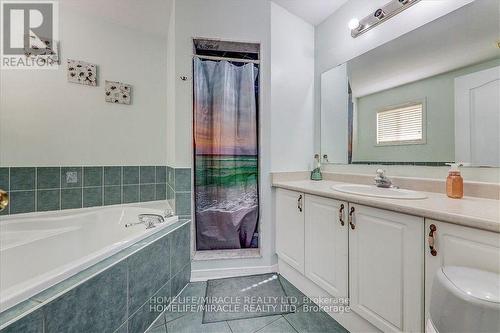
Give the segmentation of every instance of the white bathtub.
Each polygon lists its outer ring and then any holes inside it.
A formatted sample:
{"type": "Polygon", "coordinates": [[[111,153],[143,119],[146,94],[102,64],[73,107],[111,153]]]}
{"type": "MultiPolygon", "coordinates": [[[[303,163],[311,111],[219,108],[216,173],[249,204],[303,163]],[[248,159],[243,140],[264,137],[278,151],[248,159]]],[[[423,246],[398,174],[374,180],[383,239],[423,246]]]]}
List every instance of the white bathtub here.
{"type": "Polygon", "coordinates": [[[0,312],[1,312],[83,270],[133,244],[159,231],[177,221],[177,217],[168,218],[165,223],[159,224],[154,228],[146,229],[145,225],[138,225],[126,228],[125,224],[137,222],[139,214],[150,213],[163,215],[166,209],[170,208],[166,202],[143,203],[131,205],[90,208],[44,213],[32,213],[0,217],[0,312]]]}

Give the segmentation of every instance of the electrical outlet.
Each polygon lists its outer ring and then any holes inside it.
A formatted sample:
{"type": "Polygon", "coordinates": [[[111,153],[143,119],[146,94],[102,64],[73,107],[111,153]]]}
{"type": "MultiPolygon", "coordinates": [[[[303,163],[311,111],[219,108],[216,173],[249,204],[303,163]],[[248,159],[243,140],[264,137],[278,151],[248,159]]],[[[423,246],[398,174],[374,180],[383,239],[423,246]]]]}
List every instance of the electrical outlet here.
{"type": "Polygon", "coordinates": [[[78,173],[75,171],[69,171],[71,172],[66,172],[66,183],[71,184],[79,183],[78,182],[78,173]]]}

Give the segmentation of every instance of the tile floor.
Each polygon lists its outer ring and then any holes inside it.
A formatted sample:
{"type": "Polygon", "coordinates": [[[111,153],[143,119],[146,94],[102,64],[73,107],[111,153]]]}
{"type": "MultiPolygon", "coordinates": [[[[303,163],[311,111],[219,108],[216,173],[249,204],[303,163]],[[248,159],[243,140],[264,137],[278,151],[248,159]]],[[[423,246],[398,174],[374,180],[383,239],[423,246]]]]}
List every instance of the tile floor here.
{"type": "Polygon", "coordinates": [[[195,309],[187,310],[185,305],[197,305],[194,300],[198,297],[205,297],[207,284],[206,282],[190,283],[183,291],[178,299],[183,301],[174,301],[171,308],[158,317],[147,333],[255,333],[336,333],[348,333],[348,331],[324,312],[306,312],[303,310],[304,300],[308,299],[290,283],[285,279],[280,277],[283,288],[288,297],[296,297],[299,301],[296,312],[279,315],[274,315],[245,319],[230,320],[203,324],[203,311],[198,311],[195,309]]]}

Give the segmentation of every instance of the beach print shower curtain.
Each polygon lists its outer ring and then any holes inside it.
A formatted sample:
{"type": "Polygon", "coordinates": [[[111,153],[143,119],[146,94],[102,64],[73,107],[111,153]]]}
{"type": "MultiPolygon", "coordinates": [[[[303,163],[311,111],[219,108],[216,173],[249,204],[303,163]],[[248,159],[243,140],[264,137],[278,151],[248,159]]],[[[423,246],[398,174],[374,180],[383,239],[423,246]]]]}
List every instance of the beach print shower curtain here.
{"type": "Polygon", "coordinates": [[[194,63],[194,111],[195,205],[195,215],[197,239],[197,250],[234,249],[256,247],[256,235],[259,216],[258,177],[258,124],[256,87],[258,68],[252,63],[244,64],[240,66],[226,61],[207,61],[195,58],[194,63]]]}

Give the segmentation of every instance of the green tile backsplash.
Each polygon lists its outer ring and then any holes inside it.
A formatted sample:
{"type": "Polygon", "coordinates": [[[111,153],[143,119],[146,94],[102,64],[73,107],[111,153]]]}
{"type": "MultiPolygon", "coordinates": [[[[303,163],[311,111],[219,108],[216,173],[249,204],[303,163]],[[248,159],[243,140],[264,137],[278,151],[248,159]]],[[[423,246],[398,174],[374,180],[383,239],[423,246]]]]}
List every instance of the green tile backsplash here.
{"type": "Polygon", "coordinates": [[[156,172],[155,167],[145,166],[141,166],[140,169],[140,184],[150,184],[155,183],[156,177],[156,172]]]}
{"type": "Polygon", "coordinates": [[[81,167],[65,167],[61,168],[61,187],[64,188],[70,188],[81,187],[82,185],[82,172],[83,168],[81,167]]]}
{"type": "Polygon", "coordinates": [[[14,192],[10,192],[10,214],[26,213],[35,211],[35,191],[16,191],[14,192]]]}
{"type": "Polygon", "coordinates": [[[30,190],[34,189],[35,185],[35,168],[14,167],[10,169],[10,190],[30,190]]]}
{"type": "Polygon", "coordinates": [[[121,185],[122,183],[122,167],[116,166],[112,166],[108,167],[104,167],[104,184],[107,185],[121,185]]]}
{"type": "MultiPolygon", "coordinates": [[[[0,188],[9,192],[11,200],[9,207],[3,211],[0,215],[48,211],[128,203],[142,202],[167,199],[167,166],[94,166],[84,167],[76,166],[64,167],[0,167],[0,188]]],[[[173,179],[175,170],[171,168],[173,179]]]]}
{"type": "Polygon", "coordinates": [[[78,188],[74,189],[62,189],[61,192],[61,209],[69,209],[82,208],[82,190],[81,188],[78,188]]]}
{"type": "Polygon", "coordinates": [[[139,184],[139,169],[141,169],[137,166],[125,166],[127,167],[123,167],[123,172],[122,170],[123,176],[123,184],[139,184]]]}
{"type": "Polygon", "coordinates": [[[85,187],[87,188],[83,188],[83,207],[89,207],[102,206],[103,204],[103,194],[102,187],[85,187]]]}
{"type": "Polygon", "coordinates": [[[37,190],[37,211],[43,211],[60,210],[60,189],[54,189],[52,190],[37,190]]]}
{"type": "Polygon", "coordinates": [[[84,182],[84,187],[89,187],[102,186],[103,172],[103,168],[101,167],[84,167],[84,178],[83,176],[84,182]]]}
{"type": "Polygon", "coordinates": [[[37,176],[37,189],[47,189],[60,188],[60,181],[61,167],[43,167],[41,168],[37,168],[36,174],[37,176]]]}

